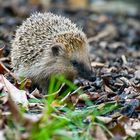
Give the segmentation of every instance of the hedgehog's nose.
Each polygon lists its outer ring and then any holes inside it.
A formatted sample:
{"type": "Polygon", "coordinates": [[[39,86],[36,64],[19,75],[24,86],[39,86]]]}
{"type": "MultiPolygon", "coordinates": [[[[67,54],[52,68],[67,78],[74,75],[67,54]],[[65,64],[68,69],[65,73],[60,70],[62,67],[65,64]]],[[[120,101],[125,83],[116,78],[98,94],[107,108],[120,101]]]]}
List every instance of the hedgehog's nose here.
{"type": "Polygon", "coordinates": [[[94,82],[96,80],[96,76],[94,74],[87,66],[83,65],[81,65],[78,70],[78,74],[80,77],[90,81],[90,82],[94,82]]]}
{"type": "Polygon", "coordinates": [[[90,80],[88,81],[92,82],[96,81],[96,76],[94,75],[93,75],[89,76],[90,77],[86,80],[90,80]]]}
{"type": "Polygon", "coordinates": [[[71,63],[77,71],[78,72],[78,76],[85,79],[90,81],[93,82],[96,80],[96,77],[95,77],[93,72],[91,70],[85,63],[76,61],[77,60],[72,60],[71,63]]]}
{"type": "Polygon", "coordinates": [[[79,75],[81,78],[85,78],[84,79],[89,81],[92,82],[96,81],[96,77],[92,71],[86,70],[84,69],[82,73],[79,73],[79,75]]]}

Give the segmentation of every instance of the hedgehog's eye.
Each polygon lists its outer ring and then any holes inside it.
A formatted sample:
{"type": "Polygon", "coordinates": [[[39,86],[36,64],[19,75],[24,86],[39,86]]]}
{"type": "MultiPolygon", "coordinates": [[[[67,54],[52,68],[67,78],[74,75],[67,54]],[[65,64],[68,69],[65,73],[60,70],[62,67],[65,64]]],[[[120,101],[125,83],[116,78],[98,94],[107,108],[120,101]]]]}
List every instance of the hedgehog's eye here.
{"type": "Polygon", "coordinates": [[[78,64],[79,63],[75,60],[71,60],[71,63],[75,68],[78,64]]]}
{"type": "Polygon", "coordinates": [[[61,46],[59,45],[55,45],[51,47],[53,56],[58,56],[60,51],[61,46]]]}

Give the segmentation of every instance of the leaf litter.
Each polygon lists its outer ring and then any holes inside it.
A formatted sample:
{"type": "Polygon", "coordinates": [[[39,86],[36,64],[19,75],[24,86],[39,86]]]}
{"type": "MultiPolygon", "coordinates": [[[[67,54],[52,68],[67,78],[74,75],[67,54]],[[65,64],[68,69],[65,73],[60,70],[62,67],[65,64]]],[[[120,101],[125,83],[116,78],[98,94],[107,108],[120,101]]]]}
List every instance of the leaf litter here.
{"type": "MultiPolygon", "coordinates": [[[[93,83],[79,78],[74,80],[74,82],[78,89],[69,89],[67,93],[63,95],[63,86],[59,87],[59,89],[48,95],[42,95],[40,89],[32,84],[30,79],[25,79],[19,82],[19,80],[13,72],[10,62],[10,42],[13,38],[14,33],[16,26],[20,25],[25,18],[29,16],[31,11],[28,9],[34,9],[36,12],[40,8],[37,2],[35,5],[24,3],[21,4],[21,9],[16,5],[1,5],[0,7],[2,11],[0,15],[1,20],[0,27],[0,83],[0,115],[1,119],[0,124],[0,135],[1,139],[37,139],[32,136],[34,135],[38,138],[37,131],[42,139],[44,135],[49,138],[55,139],[59,139],[63,136],[70,139],[74,137],[78,139],[91,139],[93,138],[97,140],[118,139],[140,139],[140,38],[139,40],[140,31],[139,27],[140,23],[140,16],[137,12],[134,16],[130,14],[121,15],[109,12],[109,13],[86,10],[76,10],[58,7],[56,11],[51,6],[50,8],[53,12],[61,12],[63,15],[68,16],[74,21],[83,26],[83,30],[87,35],[90,46],[90,55],[91,65],[97,79],[93,83]],[[55,123],[59,120],[59,124],[55,123]],[[54,124],[54,128],[50,126],[54,124]],[[86,20],[84,20],[86,14],[86,20]],[[53,131],[47,131],[51,129],[53,131]]],[[[39,10],[43,11],[43,7],[39,10]]]]}

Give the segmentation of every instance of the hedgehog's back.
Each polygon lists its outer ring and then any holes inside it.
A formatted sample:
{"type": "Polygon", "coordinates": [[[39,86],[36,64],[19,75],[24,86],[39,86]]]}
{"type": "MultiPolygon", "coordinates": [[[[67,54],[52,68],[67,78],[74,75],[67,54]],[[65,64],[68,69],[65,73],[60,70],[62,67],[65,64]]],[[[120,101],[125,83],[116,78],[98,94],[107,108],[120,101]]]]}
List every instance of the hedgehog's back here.
{"type": "MultiPolygon", "coordinates": [[[[49,46],[54,43],[55,43],[57,36],[62,35],[62,37],[65,39],[73,34],[71,38],[84,38],[85,36],[83,32],[75,26],[77,25],[73,23],[69,20],[70,19],[64,17],[55,15],[51,13],[36,13],[32,15],[25,21],[24,21],[22,25],[17,29],[15,37],[12,44],[12,49],[11,53],[12,63],[15,70],[17,70],[21,71],[22,67],[25,71],[25,68],[30,69],[31,66],[37,63],[37,61],[38,61],[43,58],[43,54],[44,48],[41,46],[47,42],[49,46]],[[67,36],[63,36],[65,34],[71,34],[67,36]]],[[[66,40],[69,45],[69,38],[66,40]]]]}
{"type": "Polygon", "coordinates": [[[32,33],[32,35],[37,34],[35,35],[40,35],[46,37],[48,36],[49,37],[54,35],[63,33],[68,32],[75,31],[75,32],[79,30],[74,23],[73,23],[67,18],[61,16],[55,15],[51,13],[37,13],[35,14],[34,14],[27,19],[19,29],[19,30],[16,31],[19,32],[23,32],[23,31],[27,33],[28,32],[32,33]]]}

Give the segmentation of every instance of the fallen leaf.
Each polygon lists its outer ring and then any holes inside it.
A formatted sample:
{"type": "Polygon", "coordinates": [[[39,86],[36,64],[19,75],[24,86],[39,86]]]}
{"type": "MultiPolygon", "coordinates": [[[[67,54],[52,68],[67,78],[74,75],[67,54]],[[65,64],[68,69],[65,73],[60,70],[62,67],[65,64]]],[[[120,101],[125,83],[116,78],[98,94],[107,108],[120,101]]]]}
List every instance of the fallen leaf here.
{"type": "Polygon", "coordinates": [[[100,126],[96,126],[96,133],[95,134],[96,140],[108,140],[105,134],[101,128],[100,126]]]}
{"type": "Polygon", "coordinates": [[[96,118],[101,121],[105,123],[106,124],[111,122],[112,120],[113,119],[109,117],[97,116],[96,118]]]}
{"type": "Polygon", "coordinates": [[[22,104],[23,106],[27,108],[28,106],[28,102],[26,94],[26,91],[17,89],[14,85],[13,85],[2,75],[0,75],[0,81],[3,85],[4,83],[4,85],[6,89],[8,94],[11,96],[12,100],[18,104],[22,104]]]}
{"type": "Polygon", "coordinates": [[[30,94],[37,98],[42,98],[43,96],[44,95],[40,94],[40,92],[37,88],[30,94]]]}
{"type": "Polygon", "coordinates": [[[97,92],[89,92],[88,95],[90,100],[97,100],[100,96],[101,95],[97,92]]]}
{"type": "Polygon", "coordinates": [[[6,68],[2,62],[0,62],[0,74],[4,74],[6,72],[10,74],[14,79],[18,80],[18,77],[7,68],[6,68]]]}
{"type": "Polygon", "coordinates": [[[86,94],[81,94],[79,97],[80,102],[81,100],[84,101],[89,99],[89,96],[86,94]]]}
{"type": "Polygon", "coordinates": [[[121,125],[125,125],[127,122],[128,124],[129,118],[127,117],[122,115],[117,119],[118,121],[121,125]]]}
{"type": "Polygon", "coordinates": [[[109,93],[113,93],[112,89],[105,85],[105,91],[109,93]]]}
{"type": "Polygon", "coordinates": [[[43,114],[30,114],[32,113],[29,114],[25,113],[24,115],[24,119],[25,118],[29,120],[32,120],[32,122],[36,122],[41,118],[43,114]]]}
{"type": "Polygon", "coordinates": [[[129,129],[125,129],[127,135],[132,136],[130,137],[135,137],[136,136],[136,132],[132,131],[134,130],[129,129]]]}
{"type": "Polygon", "coordinates": [[[136,130],[140,130],[140,122],[134,122],[132,126],[132,129],[136,130]]]}
{"type": "Polygon", "coordinates": [[[119,123],[117,124],[112,128],[108,129],[115,135],[113,136],[119,137],[126,136],[126,133],[124,127],[120,124],[119,123]]]}

